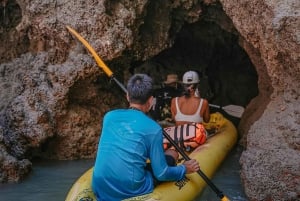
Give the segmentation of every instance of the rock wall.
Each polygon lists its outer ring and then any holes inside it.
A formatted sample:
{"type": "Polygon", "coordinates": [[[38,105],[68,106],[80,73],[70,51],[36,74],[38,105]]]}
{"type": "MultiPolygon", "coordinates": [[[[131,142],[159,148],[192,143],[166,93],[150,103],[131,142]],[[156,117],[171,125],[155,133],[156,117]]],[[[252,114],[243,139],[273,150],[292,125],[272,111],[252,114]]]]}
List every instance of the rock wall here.
{"type": "Polygon", "coordinates": [[[231,1],[221,0],[224,10],[232,20],[234,25],[245,40],[242,45],[248,53],[251,58],[259,53],[259,61],[254,60],[260,79],[260,95],[249,104],[241,122],[240,127],[244,131],[250,128],[245,137],[244,141],[246,148],[241,157],[240,162],[242,166],[242,179],[245,187],[245,191],[250,200],[299,200],[300,196],[300,177],[299,172],[300,152],[300,108],[299,104],[300,92],[300,37],[300,2],[295,0],[285,1],[231,1]],[[271,88],[267,86],[271,83],[271,88]],[[256,119],[253,117],[260,117],[256,119]]]}
{"type": "Polygon", "coordinates": [[[91,44],[120,80],[123,83],[129,75],[128,70],[133,63],[143,61],[172,46],[176,34],[184,24],[195,22],[202,19],[206,6],[221,6],[232,22],[214,16],[222,28],[238,31],[240,45],[248,54],[257,71],[259,94],[248,104],[239,126],[239,130],[242,137],[241,143],[246,148],[241,157],[242,170],[241,174],[247,196],[251,200],[297,200],[300,196],[299,153],[300,135],[300,108],[299,104],[300,66],[300,38],[299,1],[295,0],[255,0],[233,1],[226,0],[180,1],[148,1],[144,0],[132,1],[128,0],[110,1],[106,0],[66,1],[46,0],[41,2],[36,0],[20,1],[2,1],[1,7],[0,34],[0,91],[0,174],[0,182],[18,181],[30,172],[31,165],[30,160],[34,157],[69,159],[94,157],[98,140],[103,113],[112,108],[126,106],[122,93],[114,84],[107,84],[109,81],[80,43],[72,37],[65,27],[67,25],[73,27],[91,44]]]}

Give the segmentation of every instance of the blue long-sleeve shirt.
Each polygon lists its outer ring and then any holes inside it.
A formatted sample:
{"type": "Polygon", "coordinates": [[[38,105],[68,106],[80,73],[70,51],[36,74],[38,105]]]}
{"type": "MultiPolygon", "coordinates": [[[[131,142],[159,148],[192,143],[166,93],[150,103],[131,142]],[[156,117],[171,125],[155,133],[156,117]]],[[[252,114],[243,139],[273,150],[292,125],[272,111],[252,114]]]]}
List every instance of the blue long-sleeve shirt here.
{"type": "Polygon", "coordinates": [[[186,171],[185,167],[182,165],[171,167],[167,165],[162,144],[163,143],[162,128],[157,123],[142,112],[137,110],[127,109],[117,109],[109,112],[104,116],[102,130],[92,180],[92,187],[98,201],[109,201],[120,200],[139,195],[149,193],[153,191],[153,179],[151,173],[145,169],[147,159],[150,159],[154,175],[158,180],[165,181],[175,181],[183,179],[186,171]]]}

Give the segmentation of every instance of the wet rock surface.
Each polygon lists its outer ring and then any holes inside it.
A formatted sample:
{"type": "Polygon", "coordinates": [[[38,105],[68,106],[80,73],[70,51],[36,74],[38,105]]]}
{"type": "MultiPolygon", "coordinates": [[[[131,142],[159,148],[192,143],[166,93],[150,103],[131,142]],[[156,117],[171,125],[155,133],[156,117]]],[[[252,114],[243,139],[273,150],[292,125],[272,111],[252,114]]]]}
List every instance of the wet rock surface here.
{"type": "Polygon", "coordinates": [[[98,67],[82,45],[72,37],[65,27],[69,25],[78,31],[95,49],[121,82],[125,83],[132,72],[147,72],[154,78],[158,86],[169,72],[175,72],[181,75],[187,70],[194,69],[200,71],[202,84],[211,86],[202,93],[213,103],[225,105],[232,104],[245,106],[246,110],[241,119],[237,121],[240,137],[240,142],[245,148],[240,160],[242,166],[241,177],[249,200],[298,200],[300,195],[300,175],[299,171],[300,153],[300,109],[299,102],[300,75],[299,0],[262,1],[256,0],[238,1],[216,0],[190,1],[131,1],[127,0],[113,1],[35,1],[2,1],[0,8],[0,56],[0,182],[12,182],[19,181],[29,174],[32,165],[30,161],[33,157],[63,159],[94,158],[97,147],[102,118],[106,111],[120,107],[126,107],[126,100],[123,93],[98,67]]]}

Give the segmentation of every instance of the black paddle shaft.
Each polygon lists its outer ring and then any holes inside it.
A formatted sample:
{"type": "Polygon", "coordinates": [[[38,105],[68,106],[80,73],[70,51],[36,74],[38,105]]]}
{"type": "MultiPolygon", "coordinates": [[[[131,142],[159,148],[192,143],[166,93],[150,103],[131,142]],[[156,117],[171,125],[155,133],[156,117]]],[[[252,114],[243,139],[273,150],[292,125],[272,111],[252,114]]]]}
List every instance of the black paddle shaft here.
{"type": "MultiPolygon", "coordinates": [[[[197,172],[203,179],[212,189],[217,195],[218,197],[222,199],[224,196],[224,195],[210,180],[200,169],[197,172]]],[[[175,148],[182,156],[186,161],[191,160],[190,158],[178,145],[166,132],[166,131],[163,130],[163,134],[167,139],[175,148]]]]}

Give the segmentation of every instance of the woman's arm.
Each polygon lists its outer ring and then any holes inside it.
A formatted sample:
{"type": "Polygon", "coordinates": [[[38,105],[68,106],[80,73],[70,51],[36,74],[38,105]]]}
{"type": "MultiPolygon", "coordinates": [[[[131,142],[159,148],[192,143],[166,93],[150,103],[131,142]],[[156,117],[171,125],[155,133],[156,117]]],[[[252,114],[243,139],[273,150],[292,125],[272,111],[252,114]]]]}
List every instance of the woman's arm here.
{"type": "Polygon", "coordinates": [[[172,97],[171,104],[171,110],[172,118],[175,122],[176,108],[176,101],[175,103],[176,97],[174,97],[173,99],[172,97]]]}
{"type": "Polygon", "coordinates": [[[210,119],[210,115],[209,104],[207,100],[205,99],[203,99],[203,121],[206,123],[208,123],[210,119]]]}

